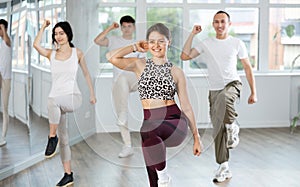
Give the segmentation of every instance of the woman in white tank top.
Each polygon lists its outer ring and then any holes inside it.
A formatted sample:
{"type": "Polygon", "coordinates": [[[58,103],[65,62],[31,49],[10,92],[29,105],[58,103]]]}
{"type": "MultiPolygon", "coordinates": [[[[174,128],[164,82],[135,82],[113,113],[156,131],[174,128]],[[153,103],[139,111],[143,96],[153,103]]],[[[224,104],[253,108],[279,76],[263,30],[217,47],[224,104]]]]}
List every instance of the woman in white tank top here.
{"type": "Polygon", "coordinates": [[[87,82],[90,94],[90,103],[95,105],[96,100],[90,75],[87,68],[83,52],[79,49],[75,48],[71,42],[73,38],[72,28],[68,22],[60,22],[55,25],[52,31],[52,43],[56,45],[56,50],[44,48],[40,45],[43,33],[46,27],[50,25],[50,21],[46,20],[45,21],[37,35],[34,42],[34,47],[39,53],[41,55],[48,58],[51,64],[52,87],[48,97],[48,111],[50,131],[48,139],[48,142],[45,153],[46,158],[54,157],[58,141],[60,145],[60,154],[64,169],[64,176],[58,183],[56,186],[67,186],[73,184],[73,174],[71,170],[71,154],[66,125],[66,112],[72,112],[80,106],[82,101],[81,94],[76,81],[76,76],[79,65],[87,82]],[[58,138],[56,132],[57,130],[58,138]]]}

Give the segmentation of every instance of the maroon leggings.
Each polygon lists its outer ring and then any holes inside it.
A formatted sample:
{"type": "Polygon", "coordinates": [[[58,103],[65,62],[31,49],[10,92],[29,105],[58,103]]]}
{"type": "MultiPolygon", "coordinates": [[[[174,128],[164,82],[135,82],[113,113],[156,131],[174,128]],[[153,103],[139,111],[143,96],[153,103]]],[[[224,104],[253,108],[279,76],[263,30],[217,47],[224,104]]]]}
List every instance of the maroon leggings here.
{"type": "Polygon", "coordinates": [[[144,120],[140,132],[142,139],[142,148],[145,162],[150,184],[151,187],[157,187],[158,176],[157,175],[156,170],[163,170],[166,165],[166,147],[172,147],[177,146],[182,143],[185,138],[187,134],[188,125],[188,121],[187,117],[183,114],[176,104],[173,105],[154,109],[144,109],[144,120]]]}

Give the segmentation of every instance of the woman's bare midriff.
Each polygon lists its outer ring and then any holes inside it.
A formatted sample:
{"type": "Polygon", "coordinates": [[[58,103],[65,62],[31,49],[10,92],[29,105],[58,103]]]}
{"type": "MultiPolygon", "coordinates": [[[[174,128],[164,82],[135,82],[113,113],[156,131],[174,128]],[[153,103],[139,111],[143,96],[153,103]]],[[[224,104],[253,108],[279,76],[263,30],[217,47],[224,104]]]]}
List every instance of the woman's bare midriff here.
{"type": "Polygon", "coordinates": [[[169,100],[153,99],[143,99],[145,100],[141,100],[143,108],[144,109],[151,109],[163,107],[172,105],[176,104],[174,100],[169,100]]]}

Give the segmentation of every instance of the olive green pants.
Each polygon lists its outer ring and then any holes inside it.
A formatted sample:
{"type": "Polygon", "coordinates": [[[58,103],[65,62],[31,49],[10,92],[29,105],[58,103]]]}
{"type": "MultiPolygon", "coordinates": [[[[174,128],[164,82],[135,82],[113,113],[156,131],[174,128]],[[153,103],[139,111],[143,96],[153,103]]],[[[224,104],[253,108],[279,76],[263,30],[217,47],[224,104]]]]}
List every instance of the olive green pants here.
{"type": "Polygon", "coordinates": [[[237,81],[233,81],[226,85],[224,89],[215,91],[209,91],[209,96],[210,114],[211,120],[213,127],[213,133],[215,145],[215,150],[216,162],[220,164],[229,160],[229,150],[226,145],[227,137],[226,131],[225,124],[232,124],[235,120],[238,115],[235,109],[235,101],[240,97],[240,93],[242,86],[241,82],[237,81]]]}

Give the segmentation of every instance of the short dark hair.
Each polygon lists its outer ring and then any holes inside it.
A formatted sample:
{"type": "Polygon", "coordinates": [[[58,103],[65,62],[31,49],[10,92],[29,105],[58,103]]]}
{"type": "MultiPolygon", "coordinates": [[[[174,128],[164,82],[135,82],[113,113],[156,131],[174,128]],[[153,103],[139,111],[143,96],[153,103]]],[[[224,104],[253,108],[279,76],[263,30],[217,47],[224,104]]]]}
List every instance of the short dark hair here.
{"type": "Polygon", "coordinates": [[[74,46],[71,42],[73,38],[73,34],[71,26],[67,21],[62,21],[64,22],[59,22],[53,27],[52,32],[52,43],[54,44],[55,41],[56,43],[55,36],[55,29],[58,27],[62,28],[62,29],[65,33],[67,36],[70,47],[74,47],[74,46]]]}
{"type": "Polygon", "coordinates": [[[149,35],[153,32],[155,31],[163,35],[169,40],[171,40],[171,33],[167,26],[166,26],[162,23],[157,23],[153,25],[147,30],[146,38],[147,40],[149,39],[149,35]]]}
{"type": "Polygon", "coordinates": [[[8,27],[8,22],[5,20],[4,19],[0,19],[0,24],[3,24],[6,30],[8,27]]]}
{"type": "Polygon", "coordinates": [[[230,15],[226,12],[222,10],[218,11],[215,15],[220,14],[226,14],[228,18],[228,21],[230,21],[230,15]]]}
{"type": "Polygon", "coordinates": [[[122,25],[122,23],[127,22],[127,23],[131,23],[135,24],[135,19],[132,17],[128,15],[124,15],[126,16],[121,17],[120,21],[120,25],[122,25]]]}

